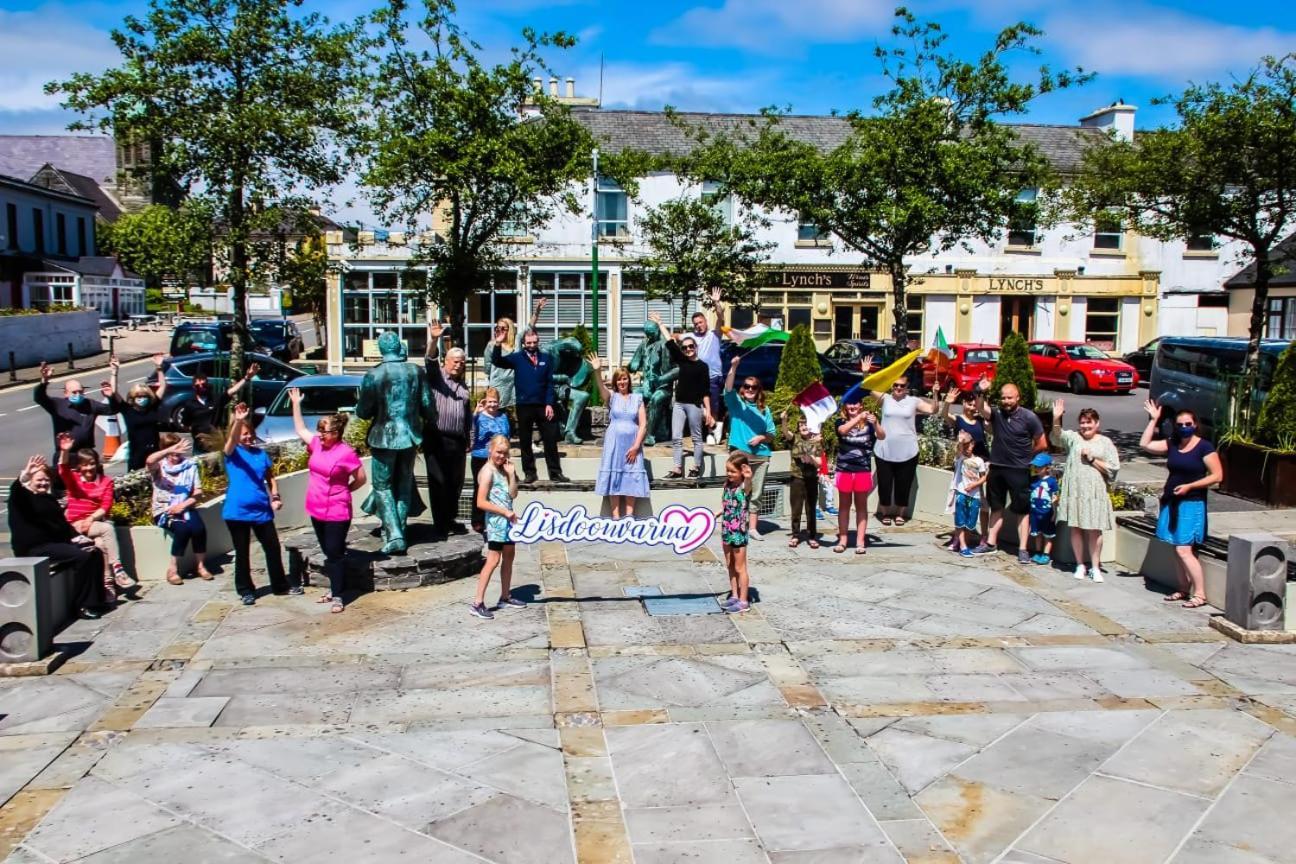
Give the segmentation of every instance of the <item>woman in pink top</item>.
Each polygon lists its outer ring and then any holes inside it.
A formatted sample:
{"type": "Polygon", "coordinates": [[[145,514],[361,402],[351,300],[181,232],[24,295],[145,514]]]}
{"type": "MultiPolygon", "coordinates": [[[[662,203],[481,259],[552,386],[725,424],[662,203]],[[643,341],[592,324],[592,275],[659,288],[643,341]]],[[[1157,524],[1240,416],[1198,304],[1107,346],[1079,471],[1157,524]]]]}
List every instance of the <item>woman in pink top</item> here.
{"type": "Polygon", "coordinates": [[[62,432],[58,437],[59,456],[58,473],[67,493],[65,518],[78,534],[90,538],[102,553],[105,566],[103,583],[105,600],[110,605],[116,602],[117,589],[127,589],[135,584],[120,560],[120,551],[114,527],[108,517],[113,505],[114,481],[104,474],[98,453],[92,449],[85,448],[73,451],[73,436],[62,432]]]}
{"type": "Polygon", "coordinates": [[[306,446],[310,456],[308,464],[309,475],[305,506],[325,558],[324,568],[330,584],[328,593],[317,602],[332,604],[331,611],[338,614],[344,610],[342,595],[344,590],[346,542],[352,518],[352,493],[368,482],[361,461],[353,448],[341,440],[348,420],[345,415],[336,414],[321,418],[318,422],[316,435],[311,435],[304,422],[301,409],[302,392],[293,387],[289,391],[296,433],[306,446]]]}

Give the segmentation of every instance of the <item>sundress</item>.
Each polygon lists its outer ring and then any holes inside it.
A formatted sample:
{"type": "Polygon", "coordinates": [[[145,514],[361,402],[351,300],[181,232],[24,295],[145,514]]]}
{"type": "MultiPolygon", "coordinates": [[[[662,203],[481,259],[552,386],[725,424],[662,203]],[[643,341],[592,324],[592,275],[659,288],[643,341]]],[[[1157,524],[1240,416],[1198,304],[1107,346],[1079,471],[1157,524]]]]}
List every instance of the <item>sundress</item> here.
{"type": "Polygon", "coordinates": [[[1108,492],[1108,483],[1120,468],[1118,450],[1109,438],[1100,434],[1087,441],[1075,431],[1063,430],[1060,436],[1065,452],[1064,470],[1056,513],[1056,520],[1074,528],[1089,530],[1111,530],[1114,526],[1113,513],[1108,492]],[[1092,457],[1102,461],[1110,468],[1111,476],[1105,479],[1102,471],[1081,459],[1081,449],[1089,447],[1092,457]]]}
{"type": "Polygon", "coordinates": [[[615,393],[611,396],[609,411],[609,424],[605,434],[601,464],[594,492],[599,495],[626,496],[637,498],[646,498],[650,496],[649,482],[645,467],[645,458],[642,451],[633,463],[627,463],[626,454],[634,445],[639,432],[638,420],[640,408],[643,403],[641,394],[633,393],[626,395],[615,393]]]}
{"type": "Polygon", "coordinates": [[[721,520],[721,538],[723,543],[730,546],[746,546],[748,542],[749,518],[749,500],[742,486],[733,486],[726,484],[723,490],[721,520]]]}
{"type": "MultiPolygon", "coordinates": [[[[507,481],[500,471],[492,467],[492,483],[486,499],[491,503],[509,510],[513,509],[513,502],[507,481]]],[[[510,542],[509,537],[510,521],[499,513],[487,512],[485,523],[486,530],[485,534],[487,542],[495,542],[499,543],[510,542]]]]}

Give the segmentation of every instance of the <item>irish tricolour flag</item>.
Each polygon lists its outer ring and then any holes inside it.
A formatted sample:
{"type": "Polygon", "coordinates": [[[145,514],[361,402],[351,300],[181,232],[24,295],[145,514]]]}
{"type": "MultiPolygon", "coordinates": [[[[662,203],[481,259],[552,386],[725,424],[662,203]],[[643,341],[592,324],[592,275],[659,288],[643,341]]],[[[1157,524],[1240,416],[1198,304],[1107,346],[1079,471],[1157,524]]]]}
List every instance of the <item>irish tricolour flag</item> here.
{"type": "Polygon", "coordinates": [[[807,426],[812,434],[818,434],[821,430],[822,426],[837,410],[837,403],[821,382],[813,382],[794,398],[795,404],[799,406],[806,420],[807,426]]]}
{"type": "Polygon", "coordinates": [[[771,342],[786,343],[790,335],[785,331],[773,329],[763,324],[758,323],[744,330],[733,328],[727,330],[728,337],[741,348],[749,350],[771,342]]]}
{"type": "Polygon", "coordinates": [[[954,356],[954,352],[949,346],[943,334],[943,330],[938,327],[933,343],[927,354],[927,359],[934,364],[938,371],[947,371],[950,363],[954,356]]]}

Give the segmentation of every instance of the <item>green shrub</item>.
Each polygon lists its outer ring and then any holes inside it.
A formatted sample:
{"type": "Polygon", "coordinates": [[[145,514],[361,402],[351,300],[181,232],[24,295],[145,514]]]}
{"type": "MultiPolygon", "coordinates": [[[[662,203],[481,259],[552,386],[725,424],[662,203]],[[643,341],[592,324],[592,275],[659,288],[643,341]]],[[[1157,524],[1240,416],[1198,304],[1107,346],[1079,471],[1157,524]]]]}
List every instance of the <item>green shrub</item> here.
{"type": "Polygon", "coordinates": [[[1255,437],[1259,444],[1290,451],[1296,443],[1296,341],[1280,354],[1273,377],[1273,381],[1261,407],[1255,430],[1255,437]]]}
{"type": "Polygon", "coordinates": [[[997,405],[1002,387],[1009,382],[1016,385],[1020,394],[1020,404],[1028,410],[1033,409],[1037,403],[1038,389],[1025,338],[1019,333],[1013,332],[1005,339],[1001,348],[995,374],[990,393],[991,401],[997,405]]]}
{"type": "MultiPolygon", "coordinates": [[[[795,417],[801,410],[792,402],[798,394],[812,383],[822,380],[822,372],[809,326],[803,324],[794,328],[782,350],[775,389],[767,395],[767,404],[778,428],[775,446],[781,449],[787,447],[787,442],[782,440],[782,417],[785,412],[795,417]]],[[[835,443],[835,434],[825,427],[824,436],[831,434],[835,443]]]]}

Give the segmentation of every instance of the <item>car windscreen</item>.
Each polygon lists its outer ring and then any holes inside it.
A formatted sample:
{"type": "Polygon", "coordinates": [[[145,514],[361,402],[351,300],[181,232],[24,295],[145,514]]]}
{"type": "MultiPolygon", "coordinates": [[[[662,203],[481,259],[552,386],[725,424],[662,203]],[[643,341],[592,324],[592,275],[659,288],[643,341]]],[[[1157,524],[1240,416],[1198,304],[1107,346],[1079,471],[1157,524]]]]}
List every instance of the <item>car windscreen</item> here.
{"type": "Polygon", "coordinates": [[[999,354],[998,350],[991,349],[968,350],[965,357],[965,363],[997,363],[999,354]]]}
{"type": "MultiPolygon", "coordinates": [[[[339,413],[353,413],[358,399],[358,387],[351,385],[336,385],[302,388],[302,413],[306,416],[315,416],[339,413]]],[[[276,401],[267,414],[273,416],[292,416],[292,405],[286,390],[276,401]]]]}
{"type": "Polygon", "coordinates": [[[1092,346],[1086,345],[1070,345],[1065,348],[1067,355],[1074,359],[1087,360],[1107,360],[1111,358],[1100,350],[1092,346]]]}
{"type": "Polygon", "coordinates": [[[283,340],[287,338],[286,329],[283,322],[271,321],[262,321],[249,324],[252,333],[255,337],[263,339],[272,339],[283,340]]]}

